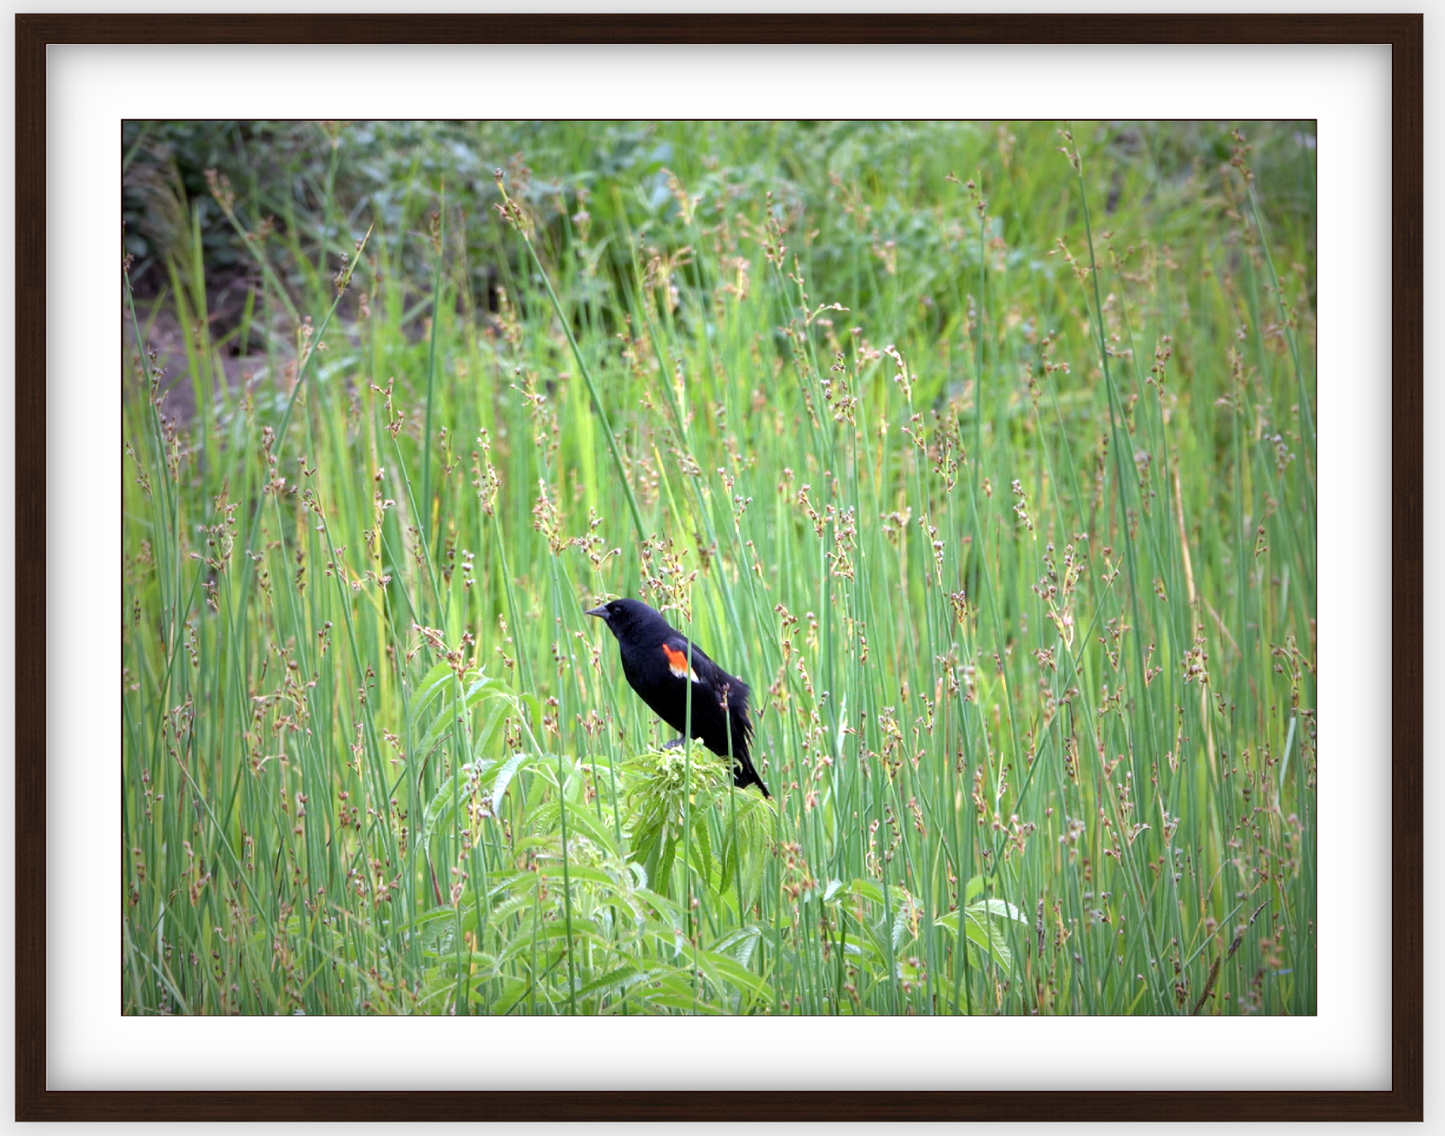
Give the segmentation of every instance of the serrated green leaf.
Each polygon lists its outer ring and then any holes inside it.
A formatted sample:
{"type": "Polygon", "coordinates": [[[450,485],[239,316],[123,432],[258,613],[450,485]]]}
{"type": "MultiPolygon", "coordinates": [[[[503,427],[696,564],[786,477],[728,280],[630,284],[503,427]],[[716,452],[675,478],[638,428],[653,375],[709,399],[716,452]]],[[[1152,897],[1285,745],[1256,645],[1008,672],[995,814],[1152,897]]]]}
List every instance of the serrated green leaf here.
{"type": "Polygon", "coordinates": [[[712,950],[719,953],[725,952],[731,954],[742,966],[748,966],[757,945],[761,938],[761,929],[755,925],[748,925],[726,935],[713,945],[712,950]]]}
{"type": "MultiPolygon", "coordinates": [[[[528,992],[532,984],[519,978],[509,977],[502,977],[501,982],[502,989],[500,995],[491,1002],[491,1012],[496,1015],[506,1015],[528,992]]],[[[479,1002],[483,1000],[481,996],[474,991],[473,998],[479,1002]]]]}
{"type": "Polygon", "coordinates": [[[519,770],[534,759],[536,755],[528,751],[515,754],[501,765],[492,784],[491,795],[491,805],[494,813],[500,811],[500,804],[511,782],[519,770]]]}
{"type": "Polygon", "coordinates": [[[430,705],[446,687],[447,681],[454,673],[448,663],[442,662],[433,666],[414,687],[409,706],[412,725],[414,734],[418,732],[424,715],[428,713],[430,705]]]}
{"type": "Polygon", "coordinates": [[[696,853],[703,878],[707,879],[711,873],[712,862],[711,841],[706,824],[698,824],[695,820],[692,833],[691,850],[696,853]]]}
{"type": "Polygon", "coordinates": [[[628,963],[604,975],[589,982],[576,992],[579,999],[589,997],[595,994],[609,992],[620,987],[624,989],[646,978],[648,972],[640,970],[636,964],[628,963]]]}
{"type": "Polygon", "coordinates": [[[998,897],[991,897],[978,903],[969,906],[969,910],[979,909],[984,910],[993,915],[1011,919],[1029,925],[1029,919],[1017,908],[998,897]]]}
{"type": "Polygon", "coordinates": [[[711,952],[701,952],[697,959],[700,969],[716,982],[720,979],[727,982],[740,990],[745,990],[764,1000],[771,1000],[773,994],[771,986],[758,975],[739,963],[736,959],[727,954],[711,952]]]}
{"type": "Polygon", "coordinates": [[[894,908],[894,919],[891,933],[892,945],[895,951],[899,949],[907,935],[909,919],[909,906],[904,903],[897,903],[894,908]]]}

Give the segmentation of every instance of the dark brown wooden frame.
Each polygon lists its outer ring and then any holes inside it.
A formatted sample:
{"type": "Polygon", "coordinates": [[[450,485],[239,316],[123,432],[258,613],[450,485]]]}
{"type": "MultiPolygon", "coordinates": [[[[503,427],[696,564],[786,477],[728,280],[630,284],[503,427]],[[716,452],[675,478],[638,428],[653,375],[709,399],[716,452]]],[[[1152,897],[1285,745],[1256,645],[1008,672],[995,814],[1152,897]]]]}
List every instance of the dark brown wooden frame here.
{"type": "Polygon", "coordinates": [[[1423,15],[16,15],[16,1120],[1423,1120],[1423,15]],[[46,47],[49,43],[1388,43],[1392,48],[1392,1087],[1388,1092],[1086,1091],[1006,1092],[94,1092],[46,1090],[46,47]]]}

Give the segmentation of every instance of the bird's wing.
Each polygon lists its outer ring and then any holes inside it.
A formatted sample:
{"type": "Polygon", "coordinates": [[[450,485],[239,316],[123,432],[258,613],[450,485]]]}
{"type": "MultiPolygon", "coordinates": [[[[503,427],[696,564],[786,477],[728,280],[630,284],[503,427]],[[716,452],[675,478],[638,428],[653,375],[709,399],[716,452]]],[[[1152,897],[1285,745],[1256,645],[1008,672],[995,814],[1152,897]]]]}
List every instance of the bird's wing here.
{"type": "Polygon", "coordinates": [[[704,674],[710,666],[715,672],[716,668],[698,646],[692,645],[689,654],[689,642],[681,636],[673,635],[662,643],[660,649],[672,674],[679,679],[690,677],[695,682],[701,681],[704,674]]]}
{"type": "MultiPolygon", "coordinates": [[[[741,712],[745,720],[749,690],[746,683],[725,671],[710,659],[697,645],[693,644],[691,648],[691,677],[693,682],[703,684],[715,691],[721,700],[725,689],[728,693],[728,708],[735,712],[741,712]]],[[[660,647],[666,658],[670,672],[678,679],[688,676],[689,644],[687,639],[678,634],[666,639],[660,647]]]]}

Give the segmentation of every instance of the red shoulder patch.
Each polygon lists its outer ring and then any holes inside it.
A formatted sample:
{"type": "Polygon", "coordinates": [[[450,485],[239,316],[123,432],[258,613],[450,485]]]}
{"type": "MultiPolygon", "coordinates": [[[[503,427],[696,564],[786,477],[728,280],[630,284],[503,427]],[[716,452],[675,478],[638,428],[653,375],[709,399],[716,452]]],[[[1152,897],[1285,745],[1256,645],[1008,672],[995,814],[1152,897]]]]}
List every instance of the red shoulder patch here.
{"type": "Polygon", "coordinates": [[[694,682],[698,681],[696,673],[690,671],[686,652],[672,647],[667,644],[663,644],[662,649],[668,661],[669,669],[677,678],[690,677],[694,682]]]}

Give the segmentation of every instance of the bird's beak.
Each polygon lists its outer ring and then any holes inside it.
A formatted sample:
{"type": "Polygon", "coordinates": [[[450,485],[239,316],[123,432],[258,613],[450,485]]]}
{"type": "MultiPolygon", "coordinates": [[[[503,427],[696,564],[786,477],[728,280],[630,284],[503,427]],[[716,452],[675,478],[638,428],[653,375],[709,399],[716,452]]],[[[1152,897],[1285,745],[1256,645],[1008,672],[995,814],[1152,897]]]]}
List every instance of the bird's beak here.
{"type": "Polygon", "coordinates": [[[607,620],[609,614],[605,605],[601,605],[593,609],[585,610],[584,614],[601,618],[607,620]]]}

